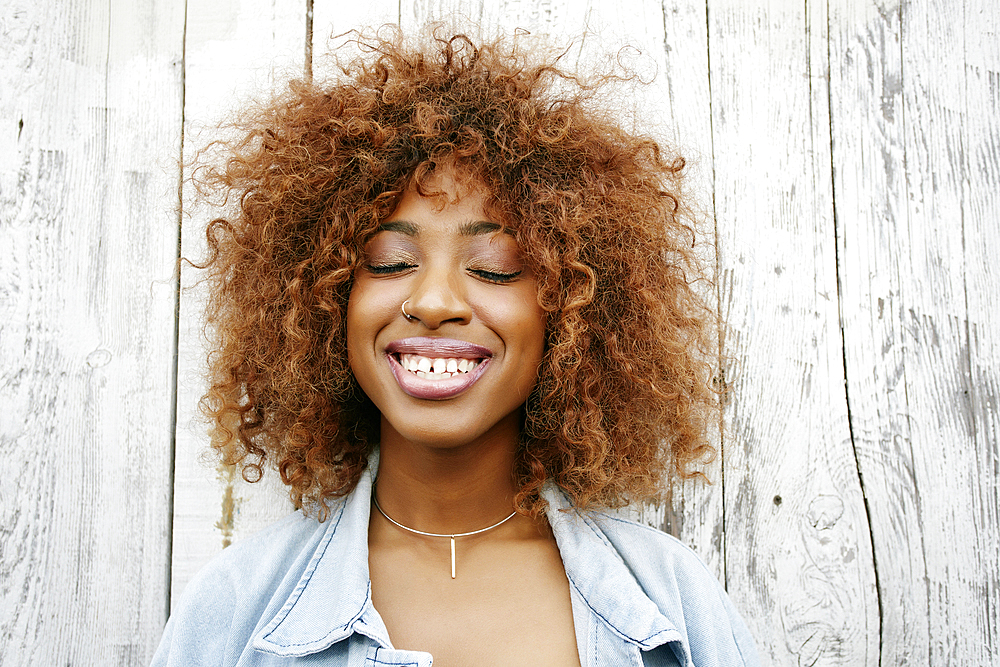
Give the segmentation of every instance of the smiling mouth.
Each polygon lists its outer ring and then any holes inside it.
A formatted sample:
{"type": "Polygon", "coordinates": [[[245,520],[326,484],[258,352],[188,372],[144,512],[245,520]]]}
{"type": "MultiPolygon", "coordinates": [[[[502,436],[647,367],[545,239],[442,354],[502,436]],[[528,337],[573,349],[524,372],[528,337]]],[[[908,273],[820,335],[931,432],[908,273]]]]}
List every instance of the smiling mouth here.
{"type": "Polygon", "coordinates": [[[489,349],[469,342],[452,339],[427,337],[413,337],[391,342],[385,350],[390,369],[400,387],[407,394],[418,399],[441,400],[457,396],[474,385],[490,365],[493,354],[489,349]]]}
{"type": "Polygon", "coordinates": [[[474,370],[482,361],[481,357],[471,359],[458,357],[446,358],[433,358],[416,354],[401,354],[393,355],[403,369],[421,378],[431,380],[442,380],[466,374],[474,370]]]}

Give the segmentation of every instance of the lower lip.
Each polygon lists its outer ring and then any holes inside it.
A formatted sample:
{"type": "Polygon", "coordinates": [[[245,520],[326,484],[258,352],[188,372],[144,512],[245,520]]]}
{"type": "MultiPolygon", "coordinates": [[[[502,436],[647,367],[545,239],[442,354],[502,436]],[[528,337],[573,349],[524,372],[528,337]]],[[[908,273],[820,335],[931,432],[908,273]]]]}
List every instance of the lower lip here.
{"type": "Polygon", "coordinates": [[[490,361],[488,357],[481,360],[474,370],[445,379],[432,380],[420,377],[402,367],[394,355],[388,354],[388,362],[393,374],[401,389],[407,394],[415,398],[429,400],[443,400],[451,398],[467,390],[480,378],[490,361]]]}

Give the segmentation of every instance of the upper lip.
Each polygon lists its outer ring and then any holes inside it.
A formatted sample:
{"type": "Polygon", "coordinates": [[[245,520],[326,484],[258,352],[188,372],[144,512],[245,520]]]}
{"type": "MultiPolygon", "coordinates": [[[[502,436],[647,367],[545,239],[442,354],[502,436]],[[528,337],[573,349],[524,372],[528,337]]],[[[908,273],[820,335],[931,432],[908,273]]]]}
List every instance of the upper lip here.
{"type": "Polygon", "coordinates": [[[413,354],[435,358],[464,358],[468,359],[489,358],[493,356],[492,350],[470,342],[447,338],[429,337],[411,337],[393,341],[386,346],[386,353],[391,354],[413,354]]]}

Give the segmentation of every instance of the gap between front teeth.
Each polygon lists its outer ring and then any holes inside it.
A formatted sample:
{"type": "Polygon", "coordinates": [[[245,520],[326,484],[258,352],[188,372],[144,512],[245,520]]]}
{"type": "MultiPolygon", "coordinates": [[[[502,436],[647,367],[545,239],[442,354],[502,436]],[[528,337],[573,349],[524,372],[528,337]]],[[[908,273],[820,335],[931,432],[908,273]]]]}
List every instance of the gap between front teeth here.
{"type": "Polygon", "coordinates": [[[401,354],[399,360],[402,367],[406,370],[413,373],[422,378],[435,380],[448,378],[471,371],[479,365],[480,360],[460,358],[431,358],[413,354],[401,354]]]}

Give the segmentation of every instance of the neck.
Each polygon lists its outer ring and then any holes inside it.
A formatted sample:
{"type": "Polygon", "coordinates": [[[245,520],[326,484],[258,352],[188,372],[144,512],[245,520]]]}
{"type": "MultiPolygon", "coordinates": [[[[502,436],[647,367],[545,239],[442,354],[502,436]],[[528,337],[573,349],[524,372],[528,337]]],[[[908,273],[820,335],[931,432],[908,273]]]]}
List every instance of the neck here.
{"type": "Polygon", "coordinates": [[[379,504],[385,512],[395,520],[409,527],[426,532],[449,534],[477,530],[497,522],[512,513],[516,489],[513,478],[513,465],[518,433],[489,436],[460,446],[442,448],[415,443],[399,436],[391,427],[383,423],[376,494],[379,504]]]}

